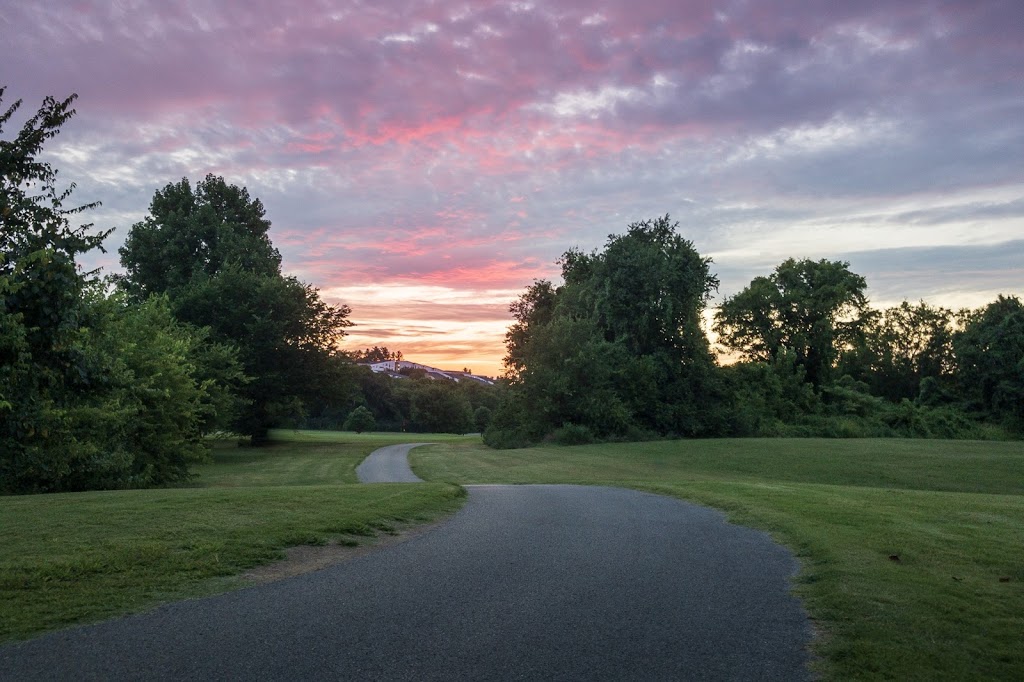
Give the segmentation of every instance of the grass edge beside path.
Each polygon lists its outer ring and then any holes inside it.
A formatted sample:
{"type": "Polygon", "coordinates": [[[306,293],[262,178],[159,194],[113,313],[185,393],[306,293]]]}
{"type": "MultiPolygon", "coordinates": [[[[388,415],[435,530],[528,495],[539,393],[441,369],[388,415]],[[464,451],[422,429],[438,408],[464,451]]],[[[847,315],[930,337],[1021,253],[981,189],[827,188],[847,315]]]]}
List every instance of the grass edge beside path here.
{"type": "Polygon", "coordinates": [[[731,522],[763,530],[794,553],[803,566],[793,585],[811,617],[816,630],[814,670],[828,679],[1024,679],[1024,653],[1019,634],[1024,631],[1024,492],[1024,444],[921,441],[765,440],[657,442],[497,451],[465,444],[447,444],[412,451],[413,470],[424,479],[466,483],[571,483],[620,486],[663,494],[724,511],[731,522]]]}
{"type": "Polygon", "coordinates": [[[372,537],[440,519],[461,507],[467,495],[460,486],[445,484],[361,484],[338,482],[353,478],[355,465],[376,447],[410,440],[408,434],[277,433],[277,439],[295,439],[270,448],[224,450],[209,467],[216,475],[206,477],[209,487],[199,487],[0,497],[0,643],[31,637],[53,630],[143,611],[173,600],[210,595],[249,585],[241,576],[247,570],[283,559],[289,547],[373,542],[372,537]],[[269,486],[267,471],[279,484],[269,486]]]}

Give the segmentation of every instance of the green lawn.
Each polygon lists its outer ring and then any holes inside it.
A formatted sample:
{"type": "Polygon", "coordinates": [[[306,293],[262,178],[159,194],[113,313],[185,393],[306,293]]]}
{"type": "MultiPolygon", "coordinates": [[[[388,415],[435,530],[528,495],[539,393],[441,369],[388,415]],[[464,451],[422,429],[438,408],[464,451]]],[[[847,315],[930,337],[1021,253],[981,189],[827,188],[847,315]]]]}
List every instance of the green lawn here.
{"type": "MultiPolygon", "coordinates": [[[[218,592],[242,585],[237,575],[248,568],[283,557],[282,549],[299,544],[322,544],[333,539],[371,536],[400,522],[427,521],[459,508],[465,495],[460,488],[444,483],[355,485],[354,468],[365,455],[383,445],[410,441],[409,435],[288,432],[274,433],[275,438],[290,440],[262,449],[217,446],[212,463],[202,466],[193,488],[0,497],[0,641],[22,638],[61,627],[141,610],[175,599],[218,592]]],[[[455,440],[449,436],[433,436],[428,440],[440,442],[455,440]]]]}
{"type": "Polygon", "coordinates": [[[272,444],[260,448],[236,447],[234,441],[217,443],[214,452],[214,461],[195,468],[197,476],[194,485],[218,487],[239,487],[313,485],[328,483],[357,483],[355,469],[368,453],[386,445],[415,442],[448,443],[466,441],[468,437],[445,434],[355,433],[328,431],[304,431],[278,430],[271,432],[272,444]]]}
{"type": "Polygon", "coordinates": [[[741,439],[737,440],[681,441],[494,451],[469,442],[442,444],[412,451],[413,467],[420,476],[432,481],[512,483],[564,482],[619,485],[655,491],[723,509],[737,522],[767,530],[799,556],[804,566],[796,585],[821,635],[815,644],[819,670],[828,679],[1001,679],[1024,680],[1024,443],[894,440],[741,439]]]}

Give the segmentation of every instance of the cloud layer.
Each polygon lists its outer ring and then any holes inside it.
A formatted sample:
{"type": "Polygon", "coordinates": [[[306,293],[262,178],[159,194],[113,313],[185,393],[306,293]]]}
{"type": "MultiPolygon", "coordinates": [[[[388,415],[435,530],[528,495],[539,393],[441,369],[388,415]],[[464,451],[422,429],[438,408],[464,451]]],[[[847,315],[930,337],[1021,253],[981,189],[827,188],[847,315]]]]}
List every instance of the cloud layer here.
{"type": "Polygon", "coordinates": [[[386,344],[414,358],[497,373],[508,302],[535,278],[556,275],[555,258],[568,247],[595,248],[634,221],[670,212],[701,252],[714,257],[726,296],[787,257],[846,258],[867,276],[876,302],[923,298],[939,303],[978,305],[997,292],[1022,293],[1024,272],[1006,259],[1024,237],[1024,15],[1016,1],[819,3],[806,1],[496,2],[438,0],[433,2],[98,2],[7,3],[0,17],[0,83],[30,111],[46,95],[79,94],[79,114],[53,146],[52,158],[81,201],[101,199],[96,224],[119,227],[108,246],[114,252],[159,187],[181,178],[219,173],[264,200],[286,268],[354,309],[351,346],[386,344]]]}

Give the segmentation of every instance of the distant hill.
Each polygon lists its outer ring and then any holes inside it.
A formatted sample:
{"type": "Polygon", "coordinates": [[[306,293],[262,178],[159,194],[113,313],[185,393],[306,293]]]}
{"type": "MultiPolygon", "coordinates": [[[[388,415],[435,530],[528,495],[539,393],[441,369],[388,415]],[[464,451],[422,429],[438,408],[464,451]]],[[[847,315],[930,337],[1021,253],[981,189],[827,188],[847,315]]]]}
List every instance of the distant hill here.
{"type": "Polygon", "coordinates": [[[417,370],[423,371],[427,379],[452,381],[457,383],[463,381],[473,381],[492,386],[495,382],[491,378],[459,370],[445,370],[405,360],[386,360],[375,362],[357,362],[356,364],[368,367],[375,373],[383,373],[398,379],[409,378],[410,374],[417,370]]]}

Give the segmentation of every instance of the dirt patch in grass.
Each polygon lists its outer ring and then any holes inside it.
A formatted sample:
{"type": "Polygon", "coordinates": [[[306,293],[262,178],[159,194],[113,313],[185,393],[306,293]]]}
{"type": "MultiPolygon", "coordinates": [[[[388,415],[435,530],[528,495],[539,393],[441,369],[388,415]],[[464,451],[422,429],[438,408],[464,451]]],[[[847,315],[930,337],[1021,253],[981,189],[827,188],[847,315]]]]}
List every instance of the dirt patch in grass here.
{"type": "Polygon", "coordinates": [[[372,537],[342,537],[322,546],[308,545],[294,546],[284,550],[285,559],[253,568],[240,575],[242,579],[255,585],[264,584],[324,569],[407,541],[428,533],[449,520],[451,514],[433,522],[397,526],[393,531],[372,537]]]}

